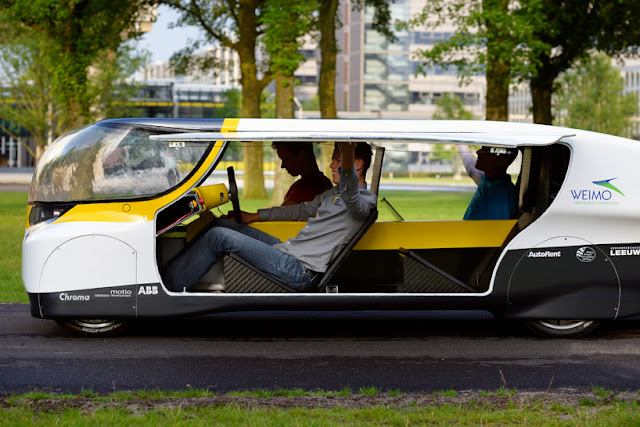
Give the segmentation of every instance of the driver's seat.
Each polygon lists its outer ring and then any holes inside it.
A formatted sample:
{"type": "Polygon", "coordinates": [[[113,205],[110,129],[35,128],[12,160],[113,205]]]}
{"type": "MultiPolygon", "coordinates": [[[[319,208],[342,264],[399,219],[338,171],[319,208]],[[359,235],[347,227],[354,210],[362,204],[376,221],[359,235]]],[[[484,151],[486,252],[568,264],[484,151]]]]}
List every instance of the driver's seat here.
{"type": "MultiPolygon", "coordinates": [[[[335,273],[351,251],[362,237],[375,222],[377,218],[378,214],[377,208],[373,208],[366,220],[358,230],[341,249],[338,254],[329,264],[326,271],[314,289],[318,292],[323,292],[335,273]]],[[[230,253],[229,257],[238,262],[279,287],[289,292],[297,293],[298,291],[292,288],[287,284],[275,277],[257,268],[245,260],[235,253],[230,253]]]]}

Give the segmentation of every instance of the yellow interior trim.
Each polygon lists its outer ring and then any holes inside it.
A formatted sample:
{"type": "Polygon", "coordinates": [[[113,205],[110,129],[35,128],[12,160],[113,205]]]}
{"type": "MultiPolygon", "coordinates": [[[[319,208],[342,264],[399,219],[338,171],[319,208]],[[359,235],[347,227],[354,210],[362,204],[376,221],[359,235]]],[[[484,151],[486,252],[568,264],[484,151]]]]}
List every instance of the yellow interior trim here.
{"type": "Polygon", "coordinates": [[[32,210],[32,206],[31,205],[27,205],[26,218],[26,227],[27,229],[30,228],[30,219],[29,221],[31,210],[32,210]]]}
{"type": "MultiPolygon", "coordinates": [[[[475,247],[500,247],[515,224],[517,220],[507,220],[461,221],[415,221],[393,222],[376,222],[356,245],[354,250],[393,250],[401,248],[410,249],[470,248],[475,247]]],[[[251,225],[284,241],[295,236],[306,223],[302,222],[263,222],[251,225]]]]}
{"type": "MultiPolygon", "coordinates": [[[[168,194],[154,199],[143,201],[121,202],[90,203],[77,205],[53,222],[58,223],[78,221],[127,222],[152,221],[157,211],[184,194],[198,182],[220,153],[223,143],[217,142],[198,170],[188,180],[168,194]]],[[[236,130],[240,119],[225,119],[220,132],[232,132],[236,130]]]]}

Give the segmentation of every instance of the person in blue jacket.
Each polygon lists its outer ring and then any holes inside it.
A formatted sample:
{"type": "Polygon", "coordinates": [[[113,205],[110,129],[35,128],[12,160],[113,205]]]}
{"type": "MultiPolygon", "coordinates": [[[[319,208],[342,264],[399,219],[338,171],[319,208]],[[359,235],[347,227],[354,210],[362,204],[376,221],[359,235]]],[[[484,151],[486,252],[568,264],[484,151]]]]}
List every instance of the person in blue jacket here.
{"type": "Polygon", "coordinates": [[[460,145],[459,149],[465,168],[478,187],[464,215],[463,220],[489,220],[510,219],[516,217],[518,210],[518,195],[510,176],[506,171],[509,166],[517,156],[518,150],[514,148],[490,147],[483,146],[477,153],[477,160],[466,145],[460,145]]]}

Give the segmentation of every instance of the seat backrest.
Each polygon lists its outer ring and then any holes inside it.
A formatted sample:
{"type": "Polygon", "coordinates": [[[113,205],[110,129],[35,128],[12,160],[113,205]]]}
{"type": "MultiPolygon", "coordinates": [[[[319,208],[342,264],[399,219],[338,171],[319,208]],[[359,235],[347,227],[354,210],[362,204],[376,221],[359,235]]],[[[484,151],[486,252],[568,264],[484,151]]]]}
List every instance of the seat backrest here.
{"type": "Polygon", "coordinates": [[[362,237],[375,222],[378,216],[378,210],[374,206],[366,220],[357,232],[340,251],[336,257],[332,260],[322,278],[315,288],[321,293],[328,284],[332,277],[349,254],[351,251],[362,237]]]}
{"type": "Polygon", "coordinates": [[[370,190],[373,194],[378,195],[379,186],[380,182],[385,149],[385,148],[377,145],[375,152],[375,156],[372,171],[372,179],[371,183],[370,190]]]}

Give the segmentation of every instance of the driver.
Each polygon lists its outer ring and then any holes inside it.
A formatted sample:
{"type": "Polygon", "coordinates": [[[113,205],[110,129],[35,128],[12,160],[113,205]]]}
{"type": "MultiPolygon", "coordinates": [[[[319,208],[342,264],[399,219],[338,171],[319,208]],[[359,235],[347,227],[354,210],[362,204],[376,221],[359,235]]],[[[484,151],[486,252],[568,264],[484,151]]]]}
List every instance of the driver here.
{"type": "Polygon", "coordinates": [[[272,236],[243,224],[236,224],[233,228],[218,226],[213,227],[196,240],[167,267],[165,282],[168,289],[175,292],[186,291],[193,287],[220,257],[224,253],[235,253],[261,270],[272,275],[300,292],[309,292],[336,254],[360,228],[376,205],[377,197],[366,189],[365,174],[371,162],[372,150],[366,142],[352,143],[336,143],[332,159],[333,182],[338,184],[309,202],[291,206],[262,209],[255,213],[241,212],[242,223],[249,223],[254,221],[289,220],[307,221],[306,225],[295,237],[283,242],[272,236]]]}
{"type": "Polygon", "coordinates": [[[518,211],[518,196],[515,187],[511,181],[511,177],[507,173],[507,169],[517,156],[518,151],[514,148],[490,147],[484,146],[477,151],[477,161],[467,145],[458,145],[465,168],[478,187],[464,215],[463,220],[489,220],[510,219],[515,217],[518,211]]]}

